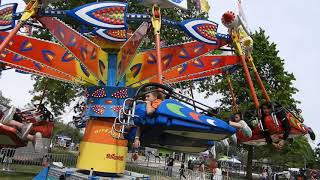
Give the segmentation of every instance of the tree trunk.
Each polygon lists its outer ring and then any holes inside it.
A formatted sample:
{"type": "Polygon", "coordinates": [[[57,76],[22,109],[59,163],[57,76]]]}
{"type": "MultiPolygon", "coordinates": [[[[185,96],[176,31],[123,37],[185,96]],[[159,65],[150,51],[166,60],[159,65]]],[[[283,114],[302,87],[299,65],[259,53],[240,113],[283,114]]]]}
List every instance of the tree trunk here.
{"type": "Polygon", "coordinates": [[[252,180],[252,167],[253,151],[253,146],[249,146],[248,149],[247,163],[246,167],[247,166],[246,172],[247,171],[246,179],[251,180],[252,180]]]}

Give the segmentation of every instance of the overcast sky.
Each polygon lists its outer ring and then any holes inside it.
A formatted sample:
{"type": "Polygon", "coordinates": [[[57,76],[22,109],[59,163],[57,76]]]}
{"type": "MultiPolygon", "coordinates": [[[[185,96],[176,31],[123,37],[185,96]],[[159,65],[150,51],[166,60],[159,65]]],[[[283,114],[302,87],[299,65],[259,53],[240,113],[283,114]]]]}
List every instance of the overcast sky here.
{"type": "MultiPolygon", "coordinates": [[[[260,27],[266,30],[267,35],[269,35],[271,41],[276,43],[278,48],[280,57],[285,60],[285,67],[288,72],[292,72],[297,80],[293,83],[299,91],[294,97],[302,102],[299,106],[303,111],[305,123],[313,128],[320,139],[320,126],[317,107],[320,107],[320,99],[316,92],[320,89],[319,81],[320,77],[320,62],[318,59],[319,46],[320,38],[317,34],[320,28],[319,22],[320,12],[318,9],[320,6],[320,0],[314,0],[303,1],[293,0],[270,0],[266,1],[248,0],[244,0],[243,4],[243,8],[245,12],[249,26],[252,31],[256,30],[260,27]]],[[[30,101],[31,97],[28,92],[32,89],[32,82],[29,75],[20,74],[10,70],[3,73],[0,80],[0,89],[5,97],[11,98],[13,104],[17,106],[22,106],[30,101]]],[[[221,15],[226,11],[236,9],[234,0],[209,0],[211,6],[210,15],[210,19],[220,24],[219,28],[219,32],[225,33],[226,30],[220,22],[221,15]]],[[[18,9],[22,11],[24,2],[21,0],[2,0],[2,4],[13,2],[20,2],[18,9]]],[[[202,101],[212,104],[214,98],[210,98],[202,101]]],[[[65,121],[70,121],[72,116],[68,115],[65,121]]]]}

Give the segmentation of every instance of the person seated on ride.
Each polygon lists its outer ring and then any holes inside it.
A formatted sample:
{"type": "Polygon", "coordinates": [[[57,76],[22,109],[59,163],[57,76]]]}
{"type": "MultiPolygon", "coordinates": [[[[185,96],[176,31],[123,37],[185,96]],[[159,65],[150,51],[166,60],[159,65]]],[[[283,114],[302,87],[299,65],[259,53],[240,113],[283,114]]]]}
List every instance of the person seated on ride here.
{"type": "MultiPolygon", "coordinates": [[[[273,142],[272,138],[271,137],[271,133],[276,133],[278,132],[278,128],[275,126],[274,121],[271,115],[272,111],[272,104],[269,102],[265,102],[267,103],[263,103],[261,107],[262,111],[261,110],[262,115],[261,120],[262,118],[262,125],[264,129],[264,130],[262,133],[267,143],[268,144],[272,144],[275,148],[280,149],[281,149],[284,147],[286,139],[287,140],[290,133],[290,129],[291,129],[290,125],[285,115],[279,115],[283,117],[281,119],[280,117],[279,126],[282,126],[283,130],[283,136],[281,140],[277,142],[273,142]]],[[[279,120],[279,118],[276,119],[279,120]]]]}
{"type": "Polygon", "coordinates": [[[36,132],[34,136],[28,133],[32,130],[33,124],[31,123],[24,123],[14,120],[14,117],[19,117],[20,121],[21,119],[16,113],[16,108],[13,106],[6,110],[2,107],[0,111],[0,123],[16,128],[21,134],[19,137],[21,140],[27,140],[33,142],[36,152],[40,152],[42,150],[43,146],[42,138],[42,134],[38,132],[36,132]]]}
{"type": "MultiPolygon", "coordinates": [[[[301,114],[302,112],[302,110],[295,107],[292,107],[293,111],[290,112],[294,115],[292,116],[296,117],[300,122],[301,123],[305,122],[304,121],[304,119],[301,114]]],[[[301,125],[307,130],[307,131],[311,140],[315,140],[316,136],[315,138],[315,134],[311,128],[304,124],[301,125]]]]}
{"type": "Polygon", "coordinates": [[[241,120],[241,113],[235,113],[235,114],[231,116],[231,120],[229,121],[229,125],[233,127],[238,129],[240,131],[247,137],[251,137],[252,135],[252,131],[250,127],[248,125],[244,120],[241,120]]]}
{"type": "Polygon", "coordinates": [[[28,103],[24,108],[24,109],[19,110],[18,108],[16,114],[19,114],[21,119],[22,118],[26,120],[31,122],[36,123],[44,121],[47,121],[52,115],[46,108],[43,104],[40,104],[36,106],[30,103],[28,103]]]}
{"type": "MultiPolygon", "coordinates": [[[[153,91],[145,95],[145,101],[144,101],[146,104],[146,109],[147,115],[151,116],[156,110],[164,99],[163,94],[161,92],[157,91],[153,91]]],[[[135,138],[133,145],[136,148],[140,147],[140,139],[141,131],[140,127],[137,127],[135,138]]]]}
{"type": "Polygon", "coordinates": [[[315,134],[312,129],[304,124],[302,124],[307,131],[309,135],[310,139],[314,141],[316,138],[315,134]]]}
{"type": "Polygon", "coordinates": [[[84,102],[80,102],[82,103],[78,103],[74,108],[74,113],[79,114],[78,116],[73,116],[73,121],[76,127],[80,128],[81,127],[85,127],[90,118],[86,113],[86,112],[88,108],[86,103],[84,102]]]}

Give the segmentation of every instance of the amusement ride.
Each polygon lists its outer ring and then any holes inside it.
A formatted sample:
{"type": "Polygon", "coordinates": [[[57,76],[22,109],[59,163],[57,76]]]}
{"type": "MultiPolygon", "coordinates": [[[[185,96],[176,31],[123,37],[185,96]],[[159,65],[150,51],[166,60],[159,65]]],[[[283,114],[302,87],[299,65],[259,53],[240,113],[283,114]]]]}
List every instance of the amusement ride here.
{"type": "MultiPolygon", "coordinates": [[[[211,148],[216,141],[220,141],[236,134],[239,143],[257,146],[266,144],[265,138],[261,132],[266,131],[260,115],[260,106],[250,74],[248,64],[254,72],[255,77],[264,94],[266,100],[272,104],[272,121],[268,123],[275,127],[271,132],[272,139],[282,139],[284,130],[278,116],[286,118],[290,125],[290,137],[301,136],[308,133],[308,129],[302,124],[303,120],[294,113],[278,104],[272,103],[255,66],[251,54],[253,43],[241,10],[239,14],[229,11],[223,14],[222,22],[228,29],[229,34],[218,33],[218,24],[206,19],[189,19],[179,22],[161,17],[161,9],[172,8],[188,10],[187,0],[139,0],[140,4],[151,9],[152,14],[136,14],[127,12],[129,7],[127,2],[106,1],[87,4],[68,10],[49,9],[48,4],[58,0],[29,0],[24,12],[16,12],[17,3],[6,4],[0,5],[0,61],[2,70],[14,68],[19,72],[29,73],[54,79],[64,82],[85,86],[87,101],[84,110],[83,116],[75,119],[75,126],[86,129],[80,146],[77,164],[73,171],[79,174],[81,170],[98,172],[102,174],[124,174],[128,149],[128,141],[135,139],[134,134],[138,126],[141,132],[141,145],[150,147],[163,148],[179,152],[201,152],[211,148]],[[257,113],[257,123],[252,130],[252,136],[248,137],[241,131],[211,113],[212,107],[178,93],[170,85],[188,81],[193,81],[210,77],[219,74],[228,74],[240,69],[241,66],[245,75],[257,113]],[[173,27],[192,37],[193,41],[177,45],[161,46],[161,28],[163,24],[173,27]],[[25,25],[46,29],[54,36],[55,42],[40,39],[16,33],[25,25]],[[160,92],[164,98],[151,116],[147,113],[145,99],[146,95],[153,92],[160,92]],[[58,18],[70,17],[82,24],[94,29],[89,36],[74,29],[58,18]],[[143,41],[151,31],[155,37],[155,49],[140,50],[143,41]],[[226,46],[233,47],[235,55],[209,55],[214,51],[226,46]],[[141,23],[139,27],[133,31],[129,22],[141,23]]],[[[1,147],[21,147],[26,145],[26,141],[20,138],[17,130],[5,124],[0,124],[1,147]]],[[[52,114],[41,103],[32,110],[44,114],[44,121],[38,126],[50,126],[47,131],[42,133],[50,135],[54,124],[52,114]]],[[[227,80],[232,96],[234,111],[238,111],[234,98],[232,86],[227,76],[227,80]]],[[[23,120],[32,121],[32,116],[23,120]]]]}

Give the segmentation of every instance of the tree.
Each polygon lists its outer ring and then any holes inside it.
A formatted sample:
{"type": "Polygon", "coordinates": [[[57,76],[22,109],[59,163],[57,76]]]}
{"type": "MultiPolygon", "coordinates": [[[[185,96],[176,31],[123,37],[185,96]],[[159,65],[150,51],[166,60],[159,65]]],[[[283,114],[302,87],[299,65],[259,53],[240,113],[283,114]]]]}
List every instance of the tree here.
{"type": "Polygon", "coordinates": [[[6,98],[2,95],[2,91],[0,91],[0,104],[3,105],[9,105],[11,101],[10,99],[6,98]]]}
{"type": "Polygon", "coordinates": [[[76,143],[79,143],[82,137],[82,133],[81,135],[80,130],[67,125],[60,121],[56,121],[53,133],[53,137],[57,136],[58,135],[62,135],[67,136],[73,139],[71,140],[76,143]]]}
{"type": "Polygon", "coordinates": [[[35,83],[33,86],[33,90],[29,92],[33,95],[32,101],[35,102],[41,102],[45,105],[51,107],[52,111],[53,114],[57,116],[63,114],[65,107],[69,106],[71,102],[75,100],[76,98],[82,94],[83,90],[80,86],[78,86],[71,84],[65,83],[55,80],[37,76],[33,76],[35,83]]]}
{"type": "MultiPolygon", "coordinates": [[[[292,85],[295,78],[293,74],[286,71],[284,67],[284,60],[279,57],[277,48],[275,43],[271,43],[266,35],[264,30],[260,29],[254,33],[252,37],[254,41],[253,50],[252,54],[255,62],[255,64],[267,90],[272,100],[278,102],[284,106],[296,106],[299,102],[292,97],[298,90],[292,85]]],[[[248,178],[251,178],[251,170],[250,166],[253,158],[258,156],[253,155],[259,154],[263,157],[273,157],[274,162],[286,165],[292,165],[290,160],[293,160],[299,156],[301,151],[310,152],[310,146],[305,139],[297,139],[294,144],[284,151],[271,153],[265,146],[261,148],[255,148],[251,146],[247,147],[248,151],[248,178]],[[282,160],[286,159],[286,161],[276,161],[277,158],[282,160]],[[260,153],[253,153],[258,152],[260,153]]],[[[207,96],[217,93],[221,94],[222,98],[217,101],[221,103],[221,109],[223,109],[222,116],[227,119],[232,113],[232,105],[230,92],[224,75],[218,75],[200,83],[199,84],[199,92],[206,93],[207,96]]],[[[254,109],[255,108],[250,93],[243,71],[240,70],[231,75],[230,75],[235,95],[236,102],[242,112],[254,109]]],[[[262,90],[256,87],[258,97],[262,99],[263,95],[262,90]]],[[[253,78],[254,85],[258,85],[257,81],[253,78]]],[[[251,71],[251,77],[254,77],[253,71],[251,71]]],[[[308,158],[312,156],[308,154],[308,158]]],[[[300,163],[295,165],[301,165],[300,163]]]]}
{"type": "MultiPolygon", "coordinates": [[[[46,89],[47,92],[43,102],[48,105],[52,108],[55,115],[60,115],[64,111],[65,107],[70,105],[70,102],[79,96],[79,92],[82,92],[84,87],[81,87],[60,82],[53,80],[49,80],[50,84],[46,89]],[[62,94],[67,93],[66,96],[62,94]]],[[[188,11],[182,11],[178,9],[162,9],[162,17],[167,18],[173,20],[180,21],[184,19],[207,17],[207,13],[199,13],[192,4],[194,4],[192,0],[188,11]]],[[[176,28],[168,26],[162,25],[161,37],[167,44],[171,44],[182,43],[186,41],[191,40],[191,38],[187,36],[181,31],[176,28]]],[[[51,4],[54,9],[72,9],[87,3],[96,2],[96,0],[70,0],[51,4]]],[[[41,100],[41,95],[46,82],[47,82],[46,78],[36,77],[35,78],[36,83],[33,85],[34,87],[33,91],[31,92],[34,96],[33,101],[41,100]]],[[[140,4],[139,5],[137,0],[128,1],[129,5],[128,13],[137,13],[146,14],[146,10],[147,9],[140,4]]],[[[84,28],[92,31],[92,27],[87,27],[80,23],[69,17],[64,17],[63,21],[70,25],[75,29],[84,28]]],[[[48,40],[54,41],[54,39],[47,30],[40,30],[40,29],[34,32],[34,36],[40,38],[48,40]]],[[[144,43],[142,48],[150,48],[154,47],[154,37],[153,33],[149,33],[147,37],[147,43],[144,43]]],[[[140,23],[134,22],[129,22],[129,29],[134,30],[140,25],[140,23]]],[[[147,13],[151,14],[148,8],[147,13]]]]}

